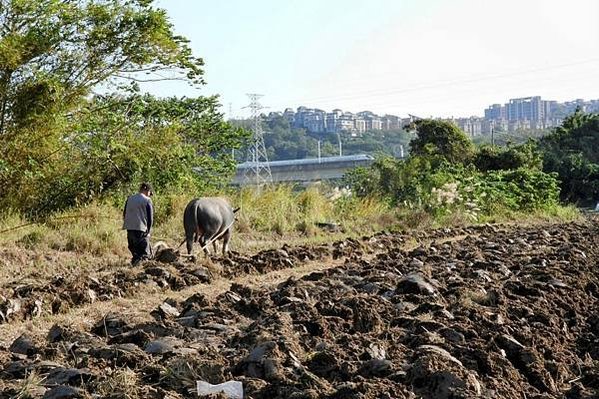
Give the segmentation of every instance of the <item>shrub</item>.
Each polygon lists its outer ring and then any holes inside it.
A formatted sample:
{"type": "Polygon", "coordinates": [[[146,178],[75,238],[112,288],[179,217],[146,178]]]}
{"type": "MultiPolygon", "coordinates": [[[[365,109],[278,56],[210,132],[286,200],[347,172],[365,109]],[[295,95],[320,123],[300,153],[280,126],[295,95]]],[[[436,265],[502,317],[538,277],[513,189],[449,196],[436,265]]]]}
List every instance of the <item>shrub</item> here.
{"type": "Polygon", "coordinates": [[[481,171],[500,170],[512,170],[520,168],[528,168],[534,170],[540,170],[542,167],[542,155],[535,142],[529,141],[528,143],[516,146],[501,147],[497,146],[485,145],[479,147],[473,161],[476,167],[481,171]]]}

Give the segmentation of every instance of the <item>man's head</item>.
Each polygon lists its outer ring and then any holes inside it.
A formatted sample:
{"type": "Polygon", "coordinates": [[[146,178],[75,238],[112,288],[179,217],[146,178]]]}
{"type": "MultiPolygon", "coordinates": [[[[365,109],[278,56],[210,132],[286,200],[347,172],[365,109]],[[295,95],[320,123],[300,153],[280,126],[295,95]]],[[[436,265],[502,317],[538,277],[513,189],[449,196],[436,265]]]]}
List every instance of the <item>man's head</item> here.
{"type": "Polygon", "coordinates": [[[151,184],[146,182],[144,182],[140,185],[139,192],[145,194],[143,195],[149,196],[149,197],[153,195],[153,190],[151,184]]]}

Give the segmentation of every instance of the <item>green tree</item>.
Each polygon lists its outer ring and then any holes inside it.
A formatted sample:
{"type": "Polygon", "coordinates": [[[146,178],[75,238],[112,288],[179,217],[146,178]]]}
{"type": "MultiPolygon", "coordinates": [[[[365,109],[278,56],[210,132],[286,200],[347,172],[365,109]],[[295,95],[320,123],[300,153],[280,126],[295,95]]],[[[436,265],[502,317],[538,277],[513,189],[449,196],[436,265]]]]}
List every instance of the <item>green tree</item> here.
{"type": "Polygon", "coordinates": [[[0,2],[0,150],[0,208],[10,207],[43,214],[51,211],[87,201],[101,194],[147,179],[152,181],[158,189],[187,187],[197,191],[223,183],[234,170],[230,149],[240,147],[246,135],[242,129],[234,128],[223,120],[216,97],[189,99],[161,99],[135,94],[137,81],[153,81],[162,70],[172,79],[181,79],[193,85],[203,84],[202,60],[193,56],[185,38],[175,35],[164,11],[153,7],[151,0],[7,0],[0,2]],[[90,97],[96,87],[115,90],[121,94],[90,97]]]}
{"type": "Polygon", "coordinates": [[[71,145],[65,150],[70,161],[55,176],[37,185],[45,194],[37,208],[43,210],[50,210],[87,201],[102,193],[136,184],[141,180],[150,180],[157,190],[175,190],[184,188],[196,194],[226,184],[236,168],[231,155],[231,149],[240,148],[244,143],[248,133],[223,121],[216,97],[189,99],[169,98],[161,99],[148,95],[133,95],[128,97],[114,96],[95,97],[81,112],[70,138],[71,145]]]}
{"type": "Polygon", "coordinates": [[[414,122],[413,127],[417,130],[417,135],[410,143],[410,154],[414,156],[438,156],[443,158],[452,163],[465,163],[471,160],[474,153],[474,145],[464,132],[459,129],[456,125],[450,122],[437,120],[424,119],[414,122]]]}
{"type": "Polygon", "coordinates": [[[477,150],[473,161],[476,167],[481,171],[498,170],[512,170],[520,168],[525,168],[533,170],[541,170],[543,161],[541,153],[535,141],[530,140],[525,144],[514,146],[503,147],[488,145],[482,145],[477,150]]]}
{"type": "Polygon", "coordinates": [[[203,84],[202,60],[193,56],[185,38],[175,35],[164,11],[153,7],[152,0],[1,0],[0,5],[0,162],[0,206],[19,207],[28,202],[32,188],[57,176],[70,161],[67,156],[73,141],[72,132],[82,111],[87,112],[86,99],[94,87],[122,87],[137,81],[152,80],[155,72],[166,70],[175,79],[183,79],[192,84],[203,84]]]}
{"type": "Polygon", "coordinates": [[[553,133],[542,138],[539,143],[543,152],[544,162],[544,170],[548,172],[557,172],[561,181],[561,195],[563,199],[574,202],[593,203],[599,199],[599,114],[585,114],[578,109],[575,113],[566,118],[561,126],[555,129],[553,133]]]}

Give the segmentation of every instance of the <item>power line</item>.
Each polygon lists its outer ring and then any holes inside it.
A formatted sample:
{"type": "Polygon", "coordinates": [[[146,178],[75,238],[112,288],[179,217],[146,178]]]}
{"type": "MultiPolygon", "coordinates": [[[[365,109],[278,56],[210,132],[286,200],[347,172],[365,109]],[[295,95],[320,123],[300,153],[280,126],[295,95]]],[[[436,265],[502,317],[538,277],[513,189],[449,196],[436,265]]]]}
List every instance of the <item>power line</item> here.
{"type": "Polygon", "coordinates": [[[425,83],[406,88],[384,89],[377,89],[348,94],[343,94],[332,96],[324,96],[297,100],[292,102],[302,102],[306,103],[331,101],[340,100],[352,100],[367,98],[378,97],[411,92],[445,87],[460,84],[471,83],[490,80],[502,79],[510,77],[535,73],[568,67],[578,65],[592,63],[599,61],[599,58],[592,58],[575,62],[536,68],[500,74],[489,75],[463,79],[457,79],[427,84],[425,83]]]}

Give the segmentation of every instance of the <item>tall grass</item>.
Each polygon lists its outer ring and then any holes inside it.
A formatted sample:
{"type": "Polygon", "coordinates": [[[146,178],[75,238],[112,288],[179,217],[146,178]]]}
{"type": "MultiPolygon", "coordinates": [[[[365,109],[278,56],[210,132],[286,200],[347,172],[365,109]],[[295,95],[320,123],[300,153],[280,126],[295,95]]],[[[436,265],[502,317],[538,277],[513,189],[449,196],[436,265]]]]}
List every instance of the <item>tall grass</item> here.
{"type": "MultiPolygon", "coordinates": [[[[471,224],[473,220],[466,215],[454,214],[439,219],[422,210],[390,207],[386,201],[377,198],[335,197],[324,187],[313,187],[299,191],[292,186],[281,185],[259,190],[248,188],[227,192],[226,196],[234,207],[240,207],[234,228],[233,249],[248,250],[278,245],[282,242],[330,241],[342,234],[351,236],[364,235],[389,228],[406,230],[418,228],[471,224]],[[321,222],[340,226],[341,232],[336,236],[318,227],[321,222]]],[[[0,246],[12,243],[18,246],[42,252],[46,249],[100,255],[128,256],[126,234],[122,229],[122,209],[113,202],[99,202],[51,216],[45,223],[30,224],[18,214],[10,211],[0,217],[0,231],[7,230],[0,235],[0,246]]],[[[193,196],[174,192],[173,194],[154,197],[156,223],[152,237],[152,241],[163,240],[172,245],[177,246],[184,237],[182,220],[183,210],[193,196]]],[[[508,213],[486,218],[477,222],[491,222],[517,220],[574,220],[580,216],[575,207],[556,206],[533,215],[508,213]]]]}

